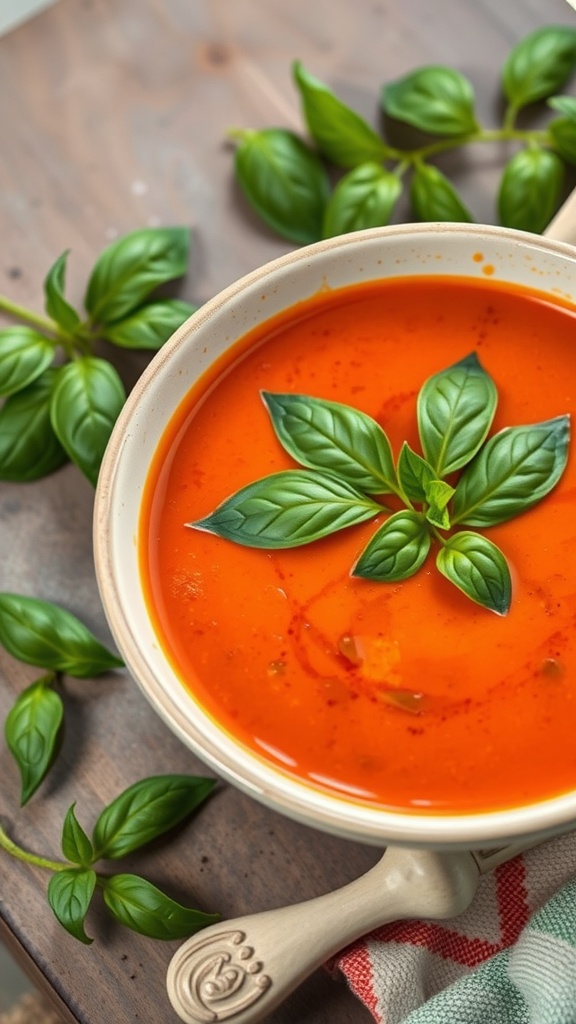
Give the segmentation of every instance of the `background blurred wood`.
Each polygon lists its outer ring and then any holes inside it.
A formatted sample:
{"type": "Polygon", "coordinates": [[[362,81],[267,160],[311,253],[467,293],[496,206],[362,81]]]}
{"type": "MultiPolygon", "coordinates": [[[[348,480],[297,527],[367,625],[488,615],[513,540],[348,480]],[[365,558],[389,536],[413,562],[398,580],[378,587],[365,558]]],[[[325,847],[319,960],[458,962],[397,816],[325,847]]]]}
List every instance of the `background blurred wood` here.
{"type": "MultiPolygon", "coordinates": [[[[523,35],[544,24],[574,24],[576,15],[564,0],[516,0],[512,5],[496,0],[370,0],[291,0],[122,0],[63,0],[0,40],[0,104],[2,131],[0,162],[0,291],[40,311],[44,275],[59,253],[70,248],[68,294],[80,304],[88,272],[101,249],[116,236],[145,225],[191,224],[195,233],[190,272],[180,289],[181,296],[199,304],[238,277],[291,248],[262,226],[244,205],[233,181],[232,151],[225,138],[228,127],[302,126],[290,68],[295,57],[376,125],[380,85],[422,64],[447,63],[467,74],[476,86],[480,118],[492,123],[499,108],[499,71],[509,50],[523,35]]],[[[224,784],[192,823],[122,865],[151,879],[180,901],[233,916],[311,897],[346,882],[375,863],[380,851],[320,834],[281,818],[224,784]]],[[[17,773],[5,746],[0,751],[0,818],[15,840],[36,852],[57,857],[63,816],[73,800],[80,820],[88,830],[102,807],[131,782],[151,773],[205,771],[159,721],[126,673],[92,681],[65,680],[66,732],[58,763],[29,805],[20,811],[17,773]]],[[[118,927],[96,908],[87,923],[95,945],[86,948],[65,933],[55,921],[45,899],[46,875],[2,853],[1,933],[67,1019],[85,1024],[175,1019],[165,995],[165,970],[176,945],[145,940],[118,927]]],[[[110,640],[96,588],[91,547],[92,490],[71,465],[51,478],[31,485],[0,484],[0,588],[56,601],[82,618],[104,640],[110,640]]],[[[361,1024],[372,1018],[343,985],[319,972],[270,1018],[270,1024],[361,1024]]],[[[491,221],[503,153],[485,146],[446,157],[444,166],[456,178],[477,219],[491,221]]],[[[3,720],[15,697],[36,674],[0,653],[0,714],[3,720]]],[[[133,353],[121,366],[128,382],[133,381],[147,360],[133,353]]]]}

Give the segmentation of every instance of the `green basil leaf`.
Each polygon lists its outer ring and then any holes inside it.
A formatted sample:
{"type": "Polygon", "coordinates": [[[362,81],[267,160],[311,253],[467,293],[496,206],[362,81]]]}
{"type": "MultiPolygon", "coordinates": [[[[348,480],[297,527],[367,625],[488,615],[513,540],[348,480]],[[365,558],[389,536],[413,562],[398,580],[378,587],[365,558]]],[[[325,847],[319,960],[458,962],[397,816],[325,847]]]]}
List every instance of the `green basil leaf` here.
{"type": "Polygon", "coordinates": [[[90,944],[93,940],[87,936],[84,927],[84,923],[96,885],[96,873],[92,870],[72,868],[56,872],[50,879],[47,892],[49,903],[56,917],[62,926],[74,937],[85,944],[90,944]]]}
{"type": "Polygon", "coordinates": [[[556,152],[566,161],[572,164],[576,163],[576,121],[571,117],[565,117],[552,120],[547,127],[556,152]]]}
{"type": "Polygon", "coordinates": [[[144,936],[161,940],[174,940],[186,938],[205,926],[215,923],[221,919],[219,914],[209,914],[182,906],[164,894],[152,884],[144,879],[132,874],[118,874],[103,880],[102,884],[104,900],[112,916],[124,926],[144,936]]]}
{"type": "Polygon", "coordinates": [[[471,83],[456,70],[442,66],[427,66],[416,70],[384,86],[382,93],[382,106],[387,115],[428,133],[445,136],[454,136],[475,132],[478,128],[474,110],[474,93],[471,83]]]}
{"type": "Polygon", "coordinates": [[[6,396],[21,390],[38,378],[52,363],[54,356],[54,345],[48,338],[27,326],[13,326],[0,331],[0,395],[6,396]]]}
{"type": "Polygon", "coordinates": [[[224,502],[206,518],[185,525],[199,529],[250,547],[268,549],[290,548],[309,543],[344,528],[361,523],[383,511],[382,507],[344,481],[326,473],[308,470],[289,470],[273,474],[243,488],[224,502]]]}
{"type": "Polygon", "coordinates": [[[97,820],[93,831],[94,857],[112,859],[121,857],[141,847],[181,822],[207,798],[216,783],[214,779],[173,774],[146,778],[130,786],[104,809],[97,820]]]}
{"type": "Polygon", "coordinates": [[[483,443],[491,426],[497,403],[497,393],[495,385],[480,363],[474,351],[462,360],[429,378],[423,386],[418,396],[417,409],[420,438],[426,458],[435,471],[435,475],[440,478],[468,463],[483,443]]]}
{"type": "Polygon", "coordinates": [[[80,318],[77,312],[68,302],[64,296],[66,268],[69,251],[65,251],[56,261],[50,269],[44,281],[45,303],[46,312],[55,322],[67,332],[73,334],[80,324],[80,318]]]}
{"type": "Polygon", "coordinates": [[[85,356],[67,364],[60,369],[52,397],[50,414],[53,430],[70,458],[82,471],[95,487],[104,452],[114,425],[125,401],[125,390],[117,372],[109,361],[92,356],[85,356]]]}
{"type": "Polygon", "coordinates": [[[507,162],[502,175],[498,196],[499,221],[505,226],[538,233],[543,232],[558,207],[564,175],[564,167],[558,155],[552,151],[539,148],[530,148],[519,151],[507,162]]]}
{"type": "Polygon", "coordinates": [[[519,427],[506,428],[490,438],[458,481],[453,502],[453,523],[477,526],[489,526],[504,522],[532,507],[545,497],[559,481],[567,463],[570,428],[570,416],[560,416],[543,422],[519,427]]]}
{"type": "Polygon", "coordinates": [[[326,171],[317,155],[295,134],[283,129],[265,129],[261,131],[236,133],[239,143],[235,156],[235,168],[237,179],[250,205],[269,226],[283,237],[298,244],[307,244],[321,239],[324,212],[329,193],[329,181],[326,171]]]}
{"type": "Polygon", "coordinates": [[[373,227],[383,226],[389,223],[394,206],[402,191],[402,183],[397,175],[373,163],[364,163],[343,176],[336,186],[327,204],[324,219],[323,234],[325,238],[373,227]]]}
{"type": "Polygon", "coordinates": [[[547,102],[548,106],[562,113],[563,115],[571,120],[576,122],[576,97],[565,95],[559,95],[550,98],[547,102]]]}
{"type": "Polygon", "coordinates": [[[546,26],[531,33],[522,40],[511,50],[504,64],[502,75],[502,84],[505,95],[515,111],[529,104],[547,98],[562,87],[576,66],[576,29],[559,26],[546,26]]]}
{"type": "Polygon", "coordinates": [[[464,204],[454,186],[444,174],[435,166],[424,163],[419,163],[412,176],[410,188],[410,201],[417,216],[424,221],[459,222],[469,222],[473,220],[471,213],[464,204]]]}
{"type": "Polygon", "coordinates": [[[410,448],[407,442],[403,442],[398,461],[398,477],[400,485],[404,493],[411,501],[426,502],[426,486],[432,481],[436,479],[436,473],[433,467],[424,459],[410,448]]]}
{"type": "Polygon", "coordinates": [[[24,389],[9,397],[0,409],[0,480],[26,482],[34,481],[55,471],[67,461],[67,456],[51,426],[50,409],[54,385],[57,379],[58,370],[48,369],[36,380],[24,389]]]}
{"type": "Polygon", "coordinates": [[[396,476],[390,443],[385,433],[376,421],[361,411],[343,404],[314,398],[304,395],[261,392],[264,403],[270,415],[275,432],[282,445],[295,460],[304,466],[329,472],[363,492],[377,494],[394,492],[397,487],[396,476]]]}
{"type": "Polygon", "coordinates": [[[450,528],[450,518],[447,506],[455,492],[455,489],[444,481],[435,479],[426,483],[425,488],[426,500],[429,506],[426,512],[426,519],[433,525],[445,530],[450,528]]]}
{"type": "Polygon", "coordinates": [[[329,88],[317,78],[307,72],[300,61],[294,61],[293,66],[293,75],[301,97],[304,115],[308,129],[323,155],[340,167],[349,168],[355,167],[368,161],[381,161],[390,156],[392,151],[385,145],[384,141],[363,118],[339,100],[329,88]]]}
{"type": "Polygon", "coordinates": [[[190,241],[190,229],[183,227],[150,227],[131,232],[109,245],[98,258],[89,279],[84,303],[93,322],[106,325],[124,318],[135,310],[155,288],[186,273],[190,241]]]}
{"type": "Polygon", "coordinates": [[[63,825],[61,846],[63,854],[69,861],[84,867],[90,866],[94,859],[94,853],[91,841],[78,821],[75,812],[75,804],[72,804],[67,813],[63,825]]]}
{"type": "Polygon", "coordinates": [[[403,510],[391,516],[377,532],[363,551],[351,571],[352,576],[375,580],[391,582],[404,580],[415,574],[424,562],[429,552],[431,540],[424,516],[420,513],[409,510],[403,510]]]}
{"type": "Polygon", "coordinates": [[[12,656],[23,662],[82,678],[94,676],[123,666],[123,662],[108,651],[77,618],[67,611],[47,601],[9,593],[0,593],[0,642],[12,656]]]}
{"type": "Polygon", "coordinates": [[[43,677],[26,688],[19,696],[5,719],[5,736],[8,748],[17,762],[21,777],[21,806],[28,801],[45,777],[52,763],[63,716],[63,707],[61,699],[50,687],[51,677],[43,677]]]}
{"type": "Polygon", "coordinates": [[[117,346],[128,349],[158,350],[179,327],[196,311],[196,307],[177,299],[168,299],[153,302],[138,309],[127,318],[105,327],[103,336],[117,346]]]}
{"type": "Polygon", "coordinates": [[[459,589],[476,603],[500,615],[506,615],[509,609],[511,598],[511,580],[509,568],[503,554],[493,543],[483,536],[475,533],[462,531],[451,536],[438,553],[437,566],[440,572],[459,589]]]}

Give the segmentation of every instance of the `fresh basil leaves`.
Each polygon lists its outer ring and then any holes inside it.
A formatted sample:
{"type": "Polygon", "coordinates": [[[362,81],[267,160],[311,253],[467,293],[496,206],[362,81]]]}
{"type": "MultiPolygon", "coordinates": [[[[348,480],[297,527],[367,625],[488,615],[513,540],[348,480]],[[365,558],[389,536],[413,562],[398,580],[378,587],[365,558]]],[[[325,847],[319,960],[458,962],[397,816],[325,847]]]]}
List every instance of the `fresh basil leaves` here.
{"type": "Polygon", "coordinates": [[[18,766],[21,777],[21,804],[26,804],[44,779],[55,758],[64,714],[64,704],[56,688],[61,673],[84,679],[122,667],[123,662],[105,648],[81,622],[69,612],[49,602],[16,594],[0,593],[0,643],[15,659],[42,669],[44,673],[20,694],[7,716],[4,729],[7,744],[18,766]]]}
{"type": "Polygon", "coordinates": [[[504,616],[511,603],[511,577],[503,552],[480,533],[455,528],[462,526],[489,527],[503,522],[533,507],[557,485],[567,463],[570,429],[569,416],[563,415],[540,423],[506,428],[488,438],[499,398],[494,383],[474,352],[426,380],[417,397],[417,419],[422,456],[404,442],[395,465],[389,440],[379,424],[357,408],[298,394],[261,394],[277,438],[291,457],[307,469],[286,470],[264,478],[232,495],[205,518],[187,525],[250,547],[275,549],[299,546],[375,517],[388,515],[352,568],[352,576],[387,582],[403,581],[415,574],[425,562],[434,541],[439,547],[436,563],[440,572],[475,603],[504,616]],[[394,513],[375,497],[395,495],[406,507],[394,513]]]}
{"type": "Polygon", "coordinates": [[[144,878],[130,874],[101,874],[93,866],[101,859],[117,859],[142,847],[182,822],[206,800],[216,784],[214,779],[182,775],[166,775],[146,778],[130,786],[103,809],[97,820],[90,838],[78,820],[74,804],[69,808],[63,824],[61,846],[65,861],[52,861],[17,847],[0,826],[0,847],[11,855],[52,872],[47,891],[48,902],[60,924],[74,937],[87,945],[93,941],[85,932],[85,921],[96,889],[100,889],[107,909],[119,923],[145,936],[165,940],[181,939],[218,920],[219,916],[182,906],[144,878]]]}
{"type": "Polygon", "coordinates": [[[576,29],[546,25],[521,40],[510,52],[502,68],[503,117],[500,126],[491,128],[479,124],[472,83],[456,69],[443,66],[424,66],[385,84],[381,90],[381,107],[387,121],[385,133],[377,130],[296,60],[293,64],[293,79],[299,94],[308,140],[279,127],[256,131],[236,130],[229,133],[236,142],[236,177],[249,203],[272,229],[291,242],[305,244],[336,235],[388,224],[404,190],[415,219],[432,221],[473,221],[473,216],[454,185],[433,161],[448,149],[499,140],[516,149],[504,167],[496,198],[497,218],[505,226],[540,232],[550,220],[559,203],[565,164],[576,165],[576,100],[558,94],[576,67],[576,29]],[[543,100],[562,116],[551,119],[546,127],[537,129],[516,123],[520,111],[543,100]],[[392,142],[398,122],[427,134],[428,139],[413,149],[400,148],[392,142]]]}
{"type": "Polygon", "coordinates": [[[125,401],[125,391],[119,375],[110,361],[94,354],[97,341],[102,339],[117,347],[156,350],[194,311],[194,307],[178,299],[160,298],[148,301],[153,290],[185,274],[189,249],[189,230],[182,227],[166,228],[145,228],[128,234],[109,245],[98,258],[89,278],[84,301],[86,316],[81,316],[65,297],[68,252],[64,252],[49,269],[44,282],[45,316],[40,316],[0,295],[0,311],[25,323],[0,330],[0,398],[5,399],[0,409],[0,480],[27,482],[49,474],[71,459],[95,486],[101,460],[117,417],[125,401]]]}

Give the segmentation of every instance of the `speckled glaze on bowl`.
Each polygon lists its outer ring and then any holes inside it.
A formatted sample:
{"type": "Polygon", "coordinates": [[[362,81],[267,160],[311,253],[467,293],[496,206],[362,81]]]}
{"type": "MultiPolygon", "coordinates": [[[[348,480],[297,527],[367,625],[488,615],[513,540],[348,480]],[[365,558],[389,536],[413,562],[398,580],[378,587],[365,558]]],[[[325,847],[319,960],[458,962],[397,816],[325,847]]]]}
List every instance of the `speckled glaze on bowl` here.
{"type": "Polygon", "coordinates": [[[477,278],[489,275],[498,280],[522,285],[576,302],[576,250],[567,243],[495,227],[454,224],[423,224],[376,229],[331,239],[296,251],[249,274],[210,300],[173,335],[151,362],[130,395],[116,425],[103,462],[96,495],[94,533],[96,572],[103,604],[113,635],[130,671],[152,706],[179,738],[222,777],[272,808],[318,829],[374,844],[398,843],[409,846],[483,847],[522,837],[552,835],[576,823],[576,791],[557,798],[512,810],[478,814],[436,814],[398,813],[321,790],[291,776],[238,743],[202,710],[175,674],[154,631],[142,593],[138,564],[137,539],[141,498],[151,459],[170,417],[200,374],[244,333],[317,291],[390,276],[456,274],[477,278]]]}

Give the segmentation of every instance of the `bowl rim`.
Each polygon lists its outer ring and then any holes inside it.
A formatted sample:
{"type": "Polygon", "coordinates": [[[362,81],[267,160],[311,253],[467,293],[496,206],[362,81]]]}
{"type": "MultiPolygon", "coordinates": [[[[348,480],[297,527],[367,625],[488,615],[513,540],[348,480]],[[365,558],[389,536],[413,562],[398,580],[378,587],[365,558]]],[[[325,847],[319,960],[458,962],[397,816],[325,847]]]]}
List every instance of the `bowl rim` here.
{"type": "Polygon", "coordinates": [[[115,425],[103,459],[95,494],[93,525],[93,550],[97,584],[110,630],[129,671],[144,696],[175,735],[219,776],[274,810],[311,827],[346,838],[376,845],[395,844],[456,849],[500,845],[504,841],[547,836],[567,830],[576,819],[576,790],[523,807],[488,812],[456,813],[400,812],[345,798],[298,780],[234,740],[189,695],[164,656],[167,668],[199,720],[192,726],[182,705],[170,695],[151,667],[123,605],[112,547],[112,522],[123,502],[118,490],[118,471],[129,445],[131,424],[156,377],[163,372],[185,345],[190,344],[213,315],[250,288],[324,253],[358,246],[367,241],[396,237],[414,238],[452,236],[483,240],[502,240],[518,247],[556,254],[576,264],[576,249],[569,243],[521,231],[490,225],[428,222],[369,229],[317,242],[290,252],[259,266],[220,291],[179,327],[147,365],[128,396],[115,425]]]}

